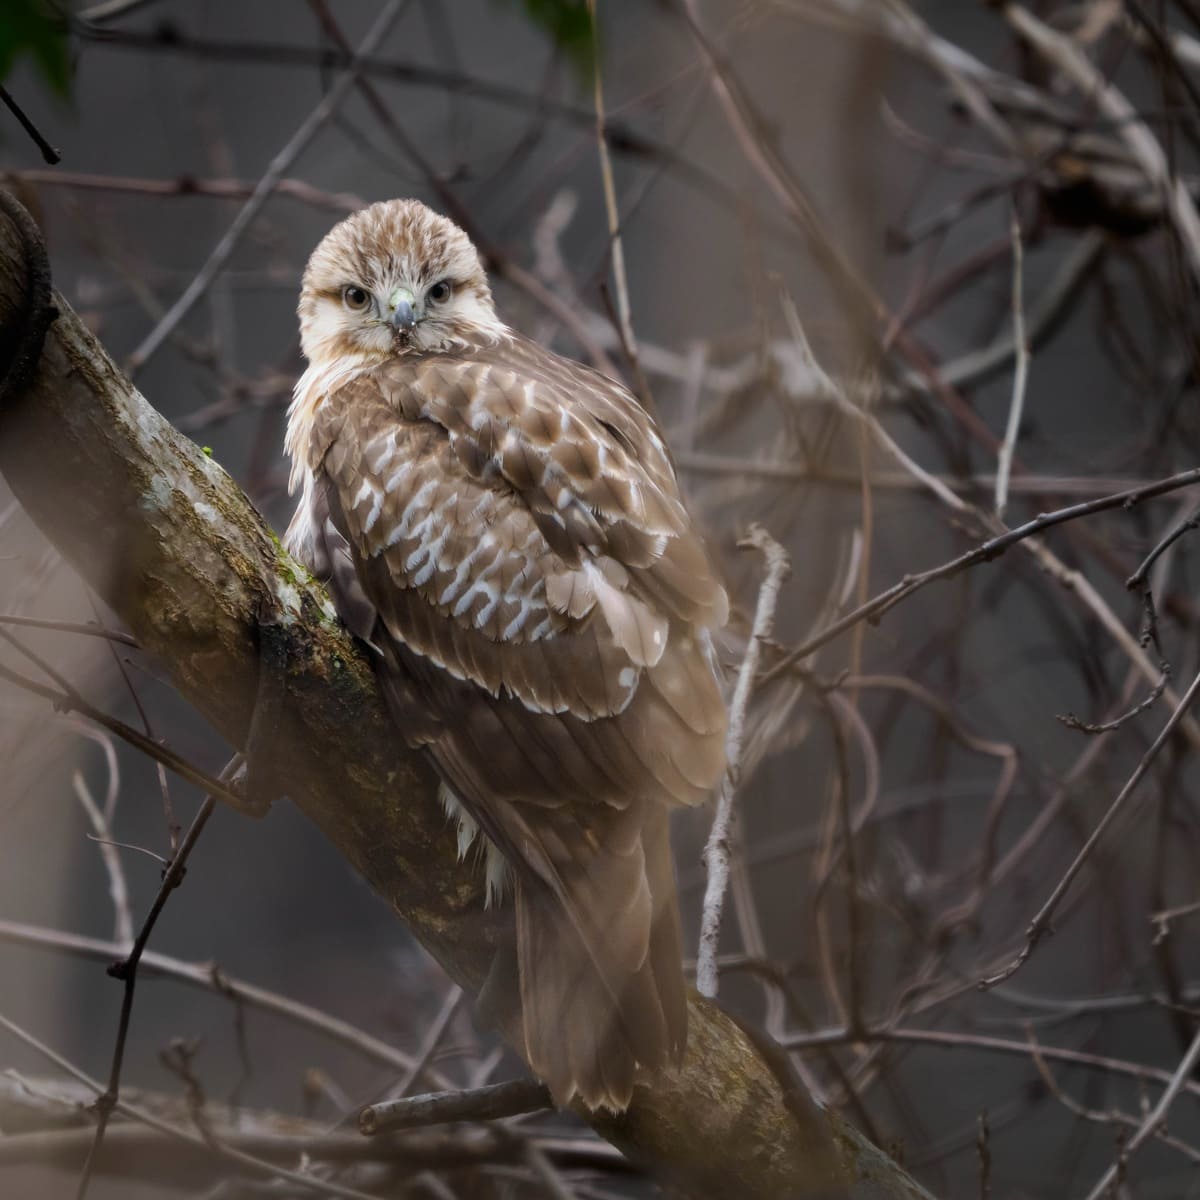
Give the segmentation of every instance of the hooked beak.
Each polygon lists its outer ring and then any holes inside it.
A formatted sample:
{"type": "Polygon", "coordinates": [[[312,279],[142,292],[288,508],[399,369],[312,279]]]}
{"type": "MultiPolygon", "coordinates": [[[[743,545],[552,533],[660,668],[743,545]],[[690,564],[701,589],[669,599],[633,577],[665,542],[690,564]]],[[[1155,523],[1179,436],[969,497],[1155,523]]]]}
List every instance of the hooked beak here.
{"type": "Polygon", "coordinates": [[[388,303],[388,321],[397,332],[408,332],[412,330],[417,321],[414,305],[415,298],[412,292],[405,288],[398,288],[390,295],[388,303]]]}

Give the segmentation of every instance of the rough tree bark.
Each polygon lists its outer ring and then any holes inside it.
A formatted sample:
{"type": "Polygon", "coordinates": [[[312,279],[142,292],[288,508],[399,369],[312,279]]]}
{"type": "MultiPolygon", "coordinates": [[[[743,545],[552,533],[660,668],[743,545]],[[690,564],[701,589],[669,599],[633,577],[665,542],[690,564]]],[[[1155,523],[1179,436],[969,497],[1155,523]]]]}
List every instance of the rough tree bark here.
{"type": "MultiPolygon", "coordinates": [[[[31,377],[17,388],[0,388],[0,469],[26,511],[60,552],[117,613],[178,689],[235,746],[245,746],[261,673],[283,658],[267,743],[283,792],[314,821],[456,981],[473,993],[483,981],[505,914],[484,919],[479,872],[456,862],[455,839],[436,800],[434,775],[421,757],[405,750],[393,731],[365,656],[334,616],[325,592],[289,556],[229,474],[153,410],[56,293],[58,312],[31,377]],[[283,655],[260,655],[264,637],[283,655]]],[[[929,1195],[849,1125],[804,1097],[788,1096],[756,1047],[720,1009],[692,994],[688,1054],[681,1069],[637,1090],[630,1110],[620,1117],[588,1115],[599,1133],[680,1192],[699,1197],[848,1197],[852,1200],[929,1200],[929,1195]]],[[[9,220],[0,218],[0,355],[28,314],[28,269],[32,251],[9,220]]]]}

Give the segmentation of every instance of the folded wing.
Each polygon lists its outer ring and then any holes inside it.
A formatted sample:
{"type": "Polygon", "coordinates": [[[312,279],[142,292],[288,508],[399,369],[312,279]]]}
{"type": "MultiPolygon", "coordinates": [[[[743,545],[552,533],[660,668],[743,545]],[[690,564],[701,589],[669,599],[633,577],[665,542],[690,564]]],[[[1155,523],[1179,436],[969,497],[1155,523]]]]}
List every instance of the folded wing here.
{"type": "Polygon", "coordinates": [[[725,597],[679,500],[666,448],[632,397],[618,385],[518,338],[466,354],[397,358],[326,396],[316,416],[309,463],[312,479],[305,535],[344,616],[378,650],[382,677],[397,724],[412,744],[426,744],[446,782],[514,867],[522,1002],[528,1060],[563,1103],[577,1092],[592,1106],[625,1107],[636,1066],[659,1067],[681,1054],[686,1034],[686,1008],[667,826],[668,806],[702,801],[722,771],[725,714],[713,666],[709,628],[725,620],[725,597]]]}

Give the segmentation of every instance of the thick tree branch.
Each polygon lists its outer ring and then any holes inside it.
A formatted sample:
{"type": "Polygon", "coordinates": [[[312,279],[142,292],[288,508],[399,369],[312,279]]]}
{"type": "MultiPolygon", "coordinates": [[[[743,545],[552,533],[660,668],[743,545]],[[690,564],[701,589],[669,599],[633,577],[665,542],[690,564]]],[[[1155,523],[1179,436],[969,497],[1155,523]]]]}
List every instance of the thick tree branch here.
{"type": "MultiPolygon", "coordinates": [[[[452,976],[471,993],[480,987],[507,914],[484,914],[480,874],[456,861],[455,839],[436,800],[436,777],[422,758],[405,750],[394,732],[365,656],[336,619],[325,594],[287,554],[233,480],[146,403],[57,294],[60,316],[51,329],[36,370],[24,386],[0,390],[0,470],[33,520],[94,589],[110,604],[181,692],[234,746],[245,746],[260,675],[260,629],[283,641],[286,653],[267,751],[277,786],[315,822],[452,976]]],[[[598,1131],[640,1163],[693,1196],[911,1198],[928,1195],[855,1131],[780,1084],[775,1072],[744,1032],[715,1006],[693,995],[688,1055],[681,1069],[636,1090],[633,1106],[622,1117],[590,1116],[598,1131]]],[[[0,221],[0,335],[27,325],[27,242],[9,221],[0,221]]]]}

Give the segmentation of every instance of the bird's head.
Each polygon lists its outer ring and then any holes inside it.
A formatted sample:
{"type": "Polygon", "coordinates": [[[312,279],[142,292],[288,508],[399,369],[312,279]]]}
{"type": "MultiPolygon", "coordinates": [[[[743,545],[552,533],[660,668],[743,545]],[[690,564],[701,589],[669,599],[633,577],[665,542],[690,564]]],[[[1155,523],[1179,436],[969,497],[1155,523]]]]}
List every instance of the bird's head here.
{"type": "Polygon", "coordinates": [[[487,279],[475,247],[460,228],[414,199],[399,199],[373,204],[342,221],[325,237],[312,254],[304,274],[299,309],[302,349],[310,362],[383,360],[391,355],[442,350],[458,344],[496,337],[504,328],[495,313],[487,279]]]}

